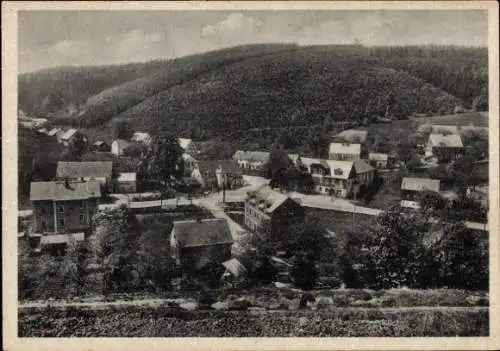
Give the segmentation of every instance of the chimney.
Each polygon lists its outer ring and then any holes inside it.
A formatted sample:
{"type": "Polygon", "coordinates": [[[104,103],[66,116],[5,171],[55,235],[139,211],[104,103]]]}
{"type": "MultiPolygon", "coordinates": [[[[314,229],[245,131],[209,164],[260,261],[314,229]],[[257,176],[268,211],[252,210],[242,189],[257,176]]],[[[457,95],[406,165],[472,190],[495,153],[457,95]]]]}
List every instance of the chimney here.
{"type": "Polygon", "coordinates": [[[65,178],[65,187],[68,189],[70,189],[69,179],[67,178],[65,178]]]}

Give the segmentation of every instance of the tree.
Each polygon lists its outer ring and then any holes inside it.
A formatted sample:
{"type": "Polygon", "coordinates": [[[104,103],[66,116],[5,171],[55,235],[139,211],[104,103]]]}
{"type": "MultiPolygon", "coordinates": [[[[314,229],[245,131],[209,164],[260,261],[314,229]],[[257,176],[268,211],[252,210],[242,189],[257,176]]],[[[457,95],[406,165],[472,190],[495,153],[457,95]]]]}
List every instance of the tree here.
{"type": "Polygon", "coordinates": [[[169,136],[162,138],[157,138],[156,143],[156,149],[149,160],[149,171],[158,176],[166,186],[171,187],[174,181],[182,179],[184,172],[184,164],[182,156],[184,151],[181,147],[177,138],[173,136],[169,136]]]}
{"type": "Polygon", "coordinates": [[[467,189],[469,185],[477,185],[477,174],[475,164],[475,160],[472,156],[468,155],[464,155],[456,160],[452,165],[451,170],[451,175],[454,180],[454,184],[457,191],[460,197],[464,197],[467,189]]]}
{"type": "Polygon", "coordinates": [[[429,216],[437,216],[441,217],[445,208],[448,202],[437,192],[427,190],[423,190],[419,195],[420,199],[420,210],[424,215],[429,216]]]}
{"type": "Polygon", "coordinates": [[[114,128],[114,137],[117,139],[122,139],[129,140],[133,137],[134,132],[131,125],[128,121],[120,120],[115,123],[114,128]]]}
{"type": "Polygon", "coordinates": [[[120,290],[132,288],[137,285],[138,276],[137,267],[138,256],[137,254],[138,240],[140,232],[137,221],[135,217],[125,205],[118,209],[110,210],[98,213],[93,220],[96,225],[95,234],[92,239],[91,248],[95,259],[102,268],[104,272],[103,279],[103,288],[104,292],[111,290],[120,290]]]}
{"type": "Polygon", "coordinates": [[[480,233],[466,228],[462,223],[455,222],[445,225],[442,236],[433,248],[435,266],[439,267],[437,273],[441,284],[450,288],[456,288],[476,290],[484,289],[488,289],[488,271],[489,263],[487,239],[483,239],[480,233]]]}
{"type": "Polygon", "coordinates": [[[150,282],[157,290],[164,291],[170,287],[170,281],[174,274],[175,263],[171,256],[169,248],[168,233],[161,232],[156,230],[147,230],[141,234],[139,241],[139,259],[138,268],[141,279],[150,282]]]}
{"type": "Polygon", "coordinates": [[[309,290],[313,289],[317,279],[318,273],[315,262],[313,258],[302,255],[297,255],[294,260],[292,268],[290,274],[292,280],[298,287],[302,289],[309,290]]]}
{"type": "Polygon", "coordinates": [[[280,149],[274,149],[270,154],[270,158],[268,163],[266,164],[265,169],[266,175],[271,179],[270,182],[271,186],[279,187],[282,189],[289,189],[293,188],[296,179],[298,174],[292,161],[284,151],[280,149]]]}
{"type": "Polygon", "coordinates": [[[419,213],[405,217],[397,206],[378,216],[374,225],[367,230],[364,248],[363,262],[364,266],[360,273],[364,282],[368,282],[371,288],[381,289],[393,288],[405,286],[412,287],[419,287],[423,277],[422,273],[425,269],[425,248],[423,240],[429,228],[428,218],[423,218],[419,213]]]}

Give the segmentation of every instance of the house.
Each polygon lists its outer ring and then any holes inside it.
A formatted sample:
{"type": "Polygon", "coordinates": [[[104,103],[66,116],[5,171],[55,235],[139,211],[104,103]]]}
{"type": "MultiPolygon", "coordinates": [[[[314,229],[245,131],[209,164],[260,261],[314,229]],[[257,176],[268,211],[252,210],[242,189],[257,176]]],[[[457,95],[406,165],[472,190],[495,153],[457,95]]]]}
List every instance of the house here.
{"type": "Polygon", "coordinates": [[[190,175],[198,161],[192,156],[190,154],[184,153],[183,152],[182,156],[184,163],[185,174],[189,174],[190,175]]]}
{"type": "Polygon", "coordinates": [[[30,199],[33,205],[33,231],[36,233],[51,233],[55,234],[73,232],[84,232],[90,230],[92,217],[97,210],[98,200],[101,195],[100,184],[97,180],[81,181],[75,181],[66,180],[62,181],[38,182],[31,182],[30,199]]]}
{"type": "Polygon", "coordinates": [[[330,144],[329,151],[329,160],[346,161],[353,161],[361,158],[361,144],[357,143],[352,143],[354,144],[344,142],[342,143],[337,143],[335,142],[330,144]]]}
{"type": "Polygon", "coordinates": [[[117,156],[121,156],[124,155],[124,151],[133,144],[129,141],[124,139],[117,139],[112,142],[111,147],[111,153],[117,156]]]}
{"type": "Polygon", "coordinates": [[[184,151],[184,153],[186,153],[190,155],[195,155],[199,153],[198,149],[196,145],[191,139],[185,138],[179,138],[179,144],[184,151]]]}
{"type": "Polygon", "coordinates": [[[68,146],[73,142],[79,138],[81,138],[82,141],[87,142],[87,137],[77,130],[72,128],[73,129],[69,129],[58,136],[58,142],[64,146],[68,146]]]}
{"type": "Polygon", "coordinates": [[[243,174],[236,161],[232,160],[218,160],[216,161],[200,161],[195,164],[192,172],[191,177],[199,183],[204,188],[221,188],[225,187],[229,189],[235,188],[243,185],[243,174]]]}
{"type": "Polygon", "coordinates": [[[354,161],[343,161],[329,160],[301,157],[297,162],[311,174],[315,185],[315,190],[321,193],[343,198],[348,197],[368,187],[372,184],[375,177],[375,169],[368,164],[363,160],[359,159],[354,161]]]}
{"type": "Polygon", "coordinates": [[[117,192],[120,193],[135,193],[137,188],[136,177],[136,172],[123,172],[125,173],[120,173],[117,180],[117,192]]]}
{"type": "Polygon", "coordinates": [[[105,184],[110,181],[112,176],[113,162],[109,161],[103,162],[66,162],[60,161],[57,163],[56,176],[57,179],[71,179],[75,180],[77,179],[86,181],[93,179],[98,181],[102,184],[105,184]]]}
{"type": "Polygon", "coordinates": [[[95,142],[94,142],[92,146],[93,151],[104,152],[110,152],[111,150],[111,146],[104,141],[100,140],[99,140],[95,142]]]}
{"type": "Polygon", "coordinates": [[[427,178],[414,178],[406,177],[402,179],[401,188],[401,192],[402,198],[401,203],[401,207],[419,209],[419,199],[420,193],[426,190],[437,192],[439,192],[440,188],[440,182],[441,181],[427,178]]]}
{"type": "Polygon", "coordinates": [[[464,153],[464,147],[460,135],[454,134],[445,135],[441,134],[433,133],[429,135],[429,138],[425,148],[425,156],[430,157],[435,156],[441,161],[450,161],[455,159],[464,153]]]}
{"type": "Polygon", "coordinates": [[[368,160],[371,165],[376,168],[380,169],[384,169],[391,168],[392,166],[392,159],[388,154],[382,153],[369,153],[368,156],[368,160]]]}
{"type": "Polygon", "coordinates": [[[334,139],[339,141],[341,142],[345,142],[355,144],[363,144],[367,141],[368,131],[355,129],[347,129],[338,134],[334,135],[334,139]]]}
{"type": "Polygon", "coordinates": [[[226,261],[222,263],[222,264],[225,269],[224,273],[222,275],[221,279],[226,282],[233,284],[243,280],[247,277],[248,270],[238,259],[234,258],[226,261]]]}
{"type": "Polygon", "coordinates": [[[239,166],[244,169],[254,169],[252,170],[260,169],[263,165],[269,161],[270,157],[270,153],[261,151],[245,151],[237,150],[233,156],[233,159],[236,160],[239,166]]]}
{"type": "Polygon", "coordinates": [[[143,132],[136,132],[132,135],[131,140],[132,142],[139,143],[146,146],[150,145],[152,141],[152,138],[150,134],[143,132]]]}
{"type": "Polygon", "coordinates": [[[231,258],[231,248],[233,240],[227,220],[222,218],[216,218],[214,219],[174,221],[170,239],[171,252],[173,257],[183,270],[192,272],[204,268],[207,264],[212,263],[220,264],[231,258]]]}
{"type": "Polygon", "coordinates": [[[284,194],[272,189],[267,185],[265,185],[254,191],[248,192],[245,202],[245,225],[252,230],[261,230],[265,233],[269,233],[271,240],[279,240],[290,226],[301,222],[304,217],[304,210],[299,202],[284,194]]]}

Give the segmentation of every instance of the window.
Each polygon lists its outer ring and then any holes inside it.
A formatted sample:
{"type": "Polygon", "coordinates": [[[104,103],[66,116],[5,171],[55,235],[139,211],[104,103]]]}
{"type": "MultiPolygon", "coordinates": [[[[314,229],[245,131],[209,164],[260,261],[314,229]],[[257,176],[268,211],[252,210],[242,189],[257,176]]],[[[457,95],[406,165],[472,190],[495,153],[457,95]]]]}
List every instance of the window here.
{"type": "Polygon", "coordinates": [[[80,214],[80,224],[85,224],[86,222],[86,218],[84,214],[80,214]]]}
{"type": "Polygon", "coordinates": [[[43,215],[46,211],[45,212],[45,207],[41,207],[41,212],[43,215]]]}
{"type": "Polygon", "coordinates": [[[61,214],[64,214],[64,205],[60,205],[59,207],[59,211],[57,211],[61,214]]]}
{"type": "Polygon", "coordinates": [[[85,201],[80,201],[80,209],[83,210],[85,209],[85,201]]]}
{"type": "Polygon", "coordinates": [[[59,224],[60,226],[64,226],[65,224],[65,219],[63,218],[59,218],[59,224]]]}

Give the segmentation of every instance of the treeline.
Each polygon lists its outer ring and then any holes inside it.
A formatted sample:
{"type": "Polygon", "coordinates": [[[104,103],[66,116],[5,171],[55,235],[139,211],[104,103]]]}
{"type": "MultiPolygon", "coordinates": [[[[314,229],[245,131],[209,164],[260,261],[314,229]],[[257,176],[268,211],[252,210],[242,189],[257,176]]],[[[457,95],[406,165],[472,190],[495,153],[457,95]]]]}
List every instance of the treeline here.
{"type": "Polygon", "coordinates": [[[435,86],[463,100],[470,106],[474,105],[479,110],[487,110],[488,106],[488,48],[468,48],[452,46],[401,46],[399,47],[375,47],[369,49],[369,54],[379,65],[405,71],[411,75],[422,79],[426,82],[435,86]],[[473,102],[477,102],[481,99],[480,104],[476,106],[473,102]]]}

